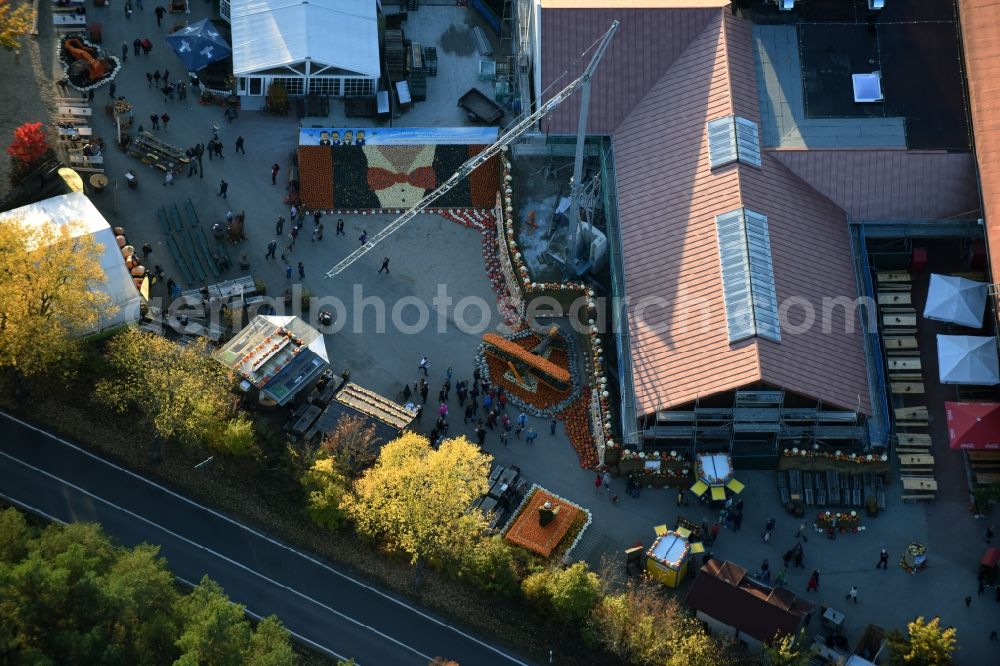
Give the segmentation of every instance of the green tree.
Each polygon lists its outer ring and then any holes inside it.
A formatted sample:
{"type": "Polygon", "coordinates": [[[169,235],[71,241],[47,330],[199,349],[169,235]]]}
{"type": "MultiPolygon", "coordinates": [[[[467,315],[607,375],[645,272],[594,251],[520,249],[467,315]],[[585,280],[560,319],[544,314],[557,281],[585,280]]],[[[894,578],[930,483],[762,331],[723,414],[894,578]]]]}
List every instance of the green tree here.
{"type": "Polygon", "coordinates": [[[906,635],[899,631],[891,631],[887,637],[891,663],[895,666],[945,666],[952,663],[952,655],[956,648],[957,632],[954,627],[941,628],[939,616],[928,622],[921,616],[908,623],[906,635]]]}
{"type": "Polygon", "coordinates": [[[345,496],[349,490],[349,482],[340,466],[329,456],[322,456],[317,458],[311,468],[305,472],[301,478],[301,483],[307,494],[306,514],[313,522],[332,530],[342,527],[347,520],[347,515],[341,506],[345,496]]]}
{"type": "MultiPolygon", "coordinates": [[[[771,645],[765,647],[764,652],[768,666],[807,666],[810,662],[810,652],[797,649],[795,637],[788,635],[783,636],[777,636],[771,645]]],[[[798,638],[804,640],[805,635],[803,631],[798,638]]]]}
{"type": "Polygon", "coordinates": [[[245,661],[246,666],[289,666],[297,662],[290,641],[291,637],[290,633],[276,616],[272,615],[261,619],[253,633],[245,661]]]}
{"type": "MultiPolygon", "coordinates": [[[[165,439],[185,444],[206,444],[219,446],[231,425],[238,430],[244,427],[232,425],[236,419],[232,391],[234,376],[227,368],[207,355],[204,340],[184,348],[161,337],[129,328],[110,340],[105,352],[112,371],[109,378],[100,380],[95,387],[97,397],[122,413],[132,410],[140,414],[156,433],[165,439]]],[[[246,448],[229,443],[229,448],[246,448]]]]}
{"type": "Polygon", "coordinates": [[[487,492],[490,457],[462,437],[444,441],[436,451],[424,436],[408,432],[383,448],[375,465],[364,473],[344,499],[343,505],[360,532],[373,538],[382,538],[389,549],[406,553],[416,565],[428,560],[451,561],[465,548],[479,539],[487,524],[481,512],[468,510],[472,501],[487,492]]]}
{"type": "Polygon", "coordinates": [[[29,533],[27,524],[22,513],[14,508],[10,508],[0,513],[0,562],[12,563],[21,560],[27,552],[27,542],[29,533]]]}
{"type": "Polygon", "coordinates": [[[565,623],[580,622],[587,618],[601,597],[601,582],[597,575],[588,569],[586,563],[578,562],[566,568],[555,568],[543,570],[530,575],[522,581],[522,587],[526,598],[543,607],[550,607],[565,623]]]}
{"type": "Polygon", "coordinates": [[[79,335],[93,330],[102,314],[108,315],[114,312],[110,299],[98,289],[106,279],[100,265],[101,247],[90,235],[73,236],[78,224],[26,224],[17,218],[0,221],[0,312],[0,367],[28,376],[56,370],[69,374],[80,354],[79,335]]]}
{"type": "Polygon", "coordinates": [[[624,592],[611,593],[603,597],[591,613],[589,627],[590,633],[606,650],[631,663],[647,665],[668,666],[725,666],[734,662],[729,648],[712,637],[697,620],[684,611],[675,600],[664,596],[662,589],[649,582],[630,583],[624,592]]]}
{"type": "Polygon", "coordinates": [[[113,609],[110,632],[110,643],[120,646],[121,662],[130,664],[149,663],[163,663],[171,661],[176,652],[174,644],[181,623],[174,609],[180,597],[174,582],[174,577],[167,568],[165,559],[158,556],[160,548],[147,544],[142,544],[133,549],[123,549],[110,567],[105,577],[103,587],[113,609]]]}
{"type": "Polygon", "coordinates": [[[178,602],[177,607],[184,620],[182,632],[176,643],[182,654],[175,663],[179,666],[240,666],[251,643],[251,627],[244,614],[243,606],[232,603],[218,584],[205,576],[193,590],[178,602]]]}
{"type": "Polygon", "coordinates": [[[520,568],[515,555],[515,551],[505,539],[498,535],[492,535],[478,541],[460,554],[460,575],[469,580],[485,591],[508,597],[516,595],[520,588],[520,568]]]}

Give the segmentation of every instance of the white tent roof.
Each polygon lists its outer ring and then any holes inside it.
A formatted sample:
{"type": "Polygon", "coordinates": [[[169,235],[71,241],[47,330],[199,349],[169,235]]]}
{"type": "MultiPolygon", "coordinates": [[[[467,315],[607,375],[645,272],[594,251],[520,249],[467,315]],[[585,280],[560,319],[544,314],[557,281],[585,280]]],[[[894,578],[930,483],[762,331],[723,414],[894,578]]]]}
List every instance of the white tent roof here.
{"type": "Polygon", "coordinates": [[[987,284],[955,276],[931,274],[928,293],[924,313],[925,318],[958,324],[974,328],[981,328],[987,299],[987,284]]]}
{"type": "Polygon", "coordinates": [[[102,247],[100,263],[105,275],[105,282],[99,287],[100,291],[108,295],[112,304],[119,309],[111,315],[100,314],[97,331],[122,323],[137,320],[140,315],[139,309],[142,299],[127,268],[111,227],[89,199],[83,193],[71,193],[52,198],[0,214],[0,221],[18,217],[24,225],[37,226],[50,222],[59,225],[75,222],[81,223],[75,237],[91,234],[102,247]]]}
{"type": "Polygon", "coordinates": [[[1000,384],[1000,364],[996,337],[990,336],[953,336],[937,334],[940,382],[944,384],[993,385],[1000,384]]]}
{"type": "Polygon", "coordinates": [[[300,63],[308,58],[318,64],[331,66],[376,79],[380,74],[378,35],[375,0],[231,0],[232,43],[234,74],[243,75],[267,69],[300,63]]]}

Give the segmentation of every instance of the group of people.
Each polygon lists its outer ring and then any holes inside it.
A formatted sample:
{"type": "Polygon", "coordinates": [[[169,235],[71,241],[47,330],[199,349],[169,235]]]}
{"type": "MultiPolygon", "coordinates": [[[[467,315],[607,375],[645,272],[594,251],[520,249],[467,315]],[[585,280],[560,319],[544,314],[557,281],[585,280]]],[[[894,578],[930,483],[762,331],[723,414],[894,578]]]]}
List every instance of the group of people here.
{"type": "MultiPolygon", "coordinates": [[[[455,395],[463,416],[463,424],[474,423],[474,433],[479,447],[485,446],[487,431],[499,431],[498,436],[501,446],[508,446],[511,435],[520,440],[523,433],[526,444],[532,444],[538,437],[537,431],[528,424],[528,415],[522,410],[512,418],[507,412],[508,396],[503,387],[492,383],[483,377],[480,367],[475,367],[472,380],[458,380],[454,385],[455,395]],[[479,408],[484,410],[481,418],[479,408]]],[[[428,437],[435,446],[447,435],[449,428],[448,419],[452,389],[453,368],[449,367],[437,396],[438,405],[436,422],[428,437]]],[[[404,387],[404,400],[413,402],[417,413],[416,420],[420,422],[430,389],[428,381],[430,362],[425,355],[419,361],[418,372],[424,375],[412,384],[404,387]]],[[[550,419],[550,434],[556,434],[557,420],[550,419]]]]}

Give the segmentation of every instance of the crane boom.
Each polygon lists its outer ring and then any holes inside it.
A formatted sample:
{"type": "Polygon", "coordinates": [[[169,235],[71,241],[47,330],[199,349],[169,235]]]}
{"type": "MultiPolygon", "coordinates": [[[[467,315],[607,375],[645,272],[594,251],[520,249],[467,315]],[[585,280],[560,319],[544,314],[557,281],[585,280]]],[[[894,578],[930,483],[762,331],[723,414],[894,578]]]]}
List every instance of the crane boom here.
{"type": "Polygon", "coordinates": [[[603,37],[592,60],[582,75],[573,81],[542,105],[533,113],[525,117],[509,128],[490,146],[461,165],[454,174],[419,202],[402,214],[360,247],[352,252],[326,273],[324,277],[331,278],[344,271],[358,259],[370,251],[383,240],[403,226],[417,215],[429,208],[431,204],[449,191],[477,168],[499,153],[532,127],[534,123],[550,113],[584,84],[592,75],[597,63],[617,29],[619,23],[616,19],[603,37]]]}

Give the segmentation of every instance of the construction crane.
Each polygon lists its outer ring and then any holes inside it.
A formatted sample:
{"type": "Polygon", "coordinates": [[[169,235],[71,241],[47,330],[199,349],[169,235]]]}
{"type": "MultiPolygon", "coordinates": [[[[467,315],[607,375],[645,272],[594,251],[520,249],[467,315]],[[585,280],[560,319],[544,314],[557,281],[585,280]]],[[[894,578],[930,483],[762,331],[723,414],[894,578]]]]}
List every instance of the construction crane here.
{"type": "Polygon", "coordinates": [[[588,66],[581,75],[556,94],[535,112],[525,117],[509,128],[490,146],[461,165],[453,175],[419,202],[401,215],[326,273],[325,277],[330,278],[336,276],[370,251],[383,240],[403,226],[417,215],[426,210],[438,199],[449,191],[476,169],[516,140],[538,121],[550,113],[577,90],[585,86],[589,89],[589,83],[598,64],[608,47],[619,25],[619,21],[614,20],[609,29],[600,40],[588,66]]]}

